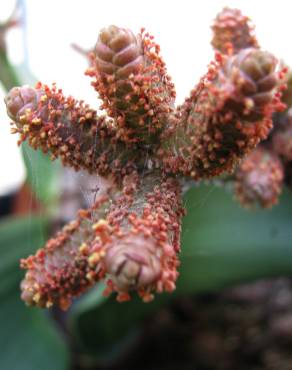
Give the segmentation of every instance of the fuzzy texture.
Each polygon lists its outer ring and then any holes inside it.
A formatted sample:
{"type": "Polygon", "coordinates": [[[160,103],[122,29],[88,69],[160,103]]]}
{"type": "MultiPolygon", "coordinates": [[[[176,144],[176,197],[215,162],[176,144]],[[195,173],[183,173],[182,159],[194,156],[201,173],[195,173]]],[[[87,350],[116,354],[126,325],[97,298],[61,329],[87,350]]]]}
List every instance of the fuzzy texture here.
{"type": "Polygon", "coordinates": [[[243,207],[253,208],[259,206],[263,208],[269,208],[278,203],[278,199],[283,187],[284,172],[282,164],[279,158],[269,150],[262,148],[257,148],[248,156],[243,161],[236,172],[235,189],[235,193],[236,197],[243,207]]]}
{"type": "Polygon", "coordinates": [[[105,278],[107,282],[106,295],[113,291],[117,292],[117,301],[129,300],[131,291],[136,290],[145,302],[153,300],[153,292],[171,291],[175,289],[175,282],[178,275],[177,268],[179,264],[178,259],[181,225],[180,221],[184,212],[181,204],[179,184],[173,179],[169,178],[162,179],[158,176],[147,176],[140,180],[136,173],[124,178],[122,191],[112,191],[107,195],[99,197],[89,210],[79,212],[78,219],[69,224],[34,255],[21,262],[21,266],[28,271],[21,285],[22,293],[22,298],[27,304],[42,307],[49,307],[55,303],[63,309],[68,308],[73,297],[78,296],[100,280],[105,278]]]}
{"type": "Polygon", "coordinates": [[[233,54],[237,53],[242,49],[253,47],[254,48],[258,48],[258,43],[254,34],[254,27],[250,24],[250,19],[242,14],[240,10],[231,8],[225,7],[217,16],[214,21],[212,27],[213,34],[212,45],[214,48],[224,54],[233,54]]]}
{"type": "Polygon", "coordinates": [[[113,26],[101,30],[101,31],[92,56],[93,67],[86,72],[95,79],[93,85],[103,101],[102,109],[106,109],[108,115],[116,119],[119,129],[119,136],[127,142],[153,142],[153,138],[164,126],[173,107],[175,95],[174,85],[167,73],[164,63],[159,54],[160,47],[153,41],[153,37],[143,31],[136,36],[129,30],[113,26]]]}
{"type": "Polygon", "coordinates": [[[153,292],[173,291],[178,274],[177,269],[179,262],[177,256],[180,250],[181,219],[184,213],[181,202],[181,192],[179,184],[172,178],[160,178],[159,174],[149,175],[141,180],[131,178],[129,184],[125,186],[124,191],[126,198],[132,201],[127,209],[120,200],[120,206],[114,208],[107,218],[110,224],[116,226],[115,236],[108,248],[105,259],[105,266],[112,279],[108,281],[108,289],[120,292],[118,296],[119,300],[129,299],[129,291],[136,289],[145,302],[153,299],[153,292]]]}
{"type": "Polygon", "coordinates": [[[8,94],[5,99],[8,114],[14,122],[12,132],[21,134],[19,143],[27,140],[34,149],[40,148],[44,153],[49,153],[52,160],[60,158],[64,165],[72,167],[76,170],[84,169],[91,173],[95,172],[104,175],[111,173],[120,175],[121,172],[126,173],[129,168],[133,170],[134,153],[130,152],[121,141],[117,139],[117,131],[113,121],[103,116],[98,117],[96,112],[81,101],[78,101],[71,97],[65,97],[60,89],[55,86],[51,88],[40,83],[34,88],[27,86],[13,88],[8,94]]]}
{"type": "MultiPolygon", "coordinates": [[[[109,177],[114,184],[106,196],[100,196],[89,210],[80,212],[77,220],[67,226],[34,255],[22,261],[22,267],[27,270],[22,286],[22,298],[29,304],[45,307],[56,305],[67,309],[73,297],[79,295],[101,279],[107,280],[105,294],[116,291],[118,301],[127,301],[134,290],[146,302],[152,301],[155,292],[173,292],[178,275],[181,223],[184,212],[180,201],[184,180],[210,178],[231,170],[262,140],[266,138],[272,126],[271,114],[283,108],[280,99],[282,73],[276,72],[276,59],[270,54],[259,49],[249,27],[248,20],[237,11],[224,10],[225,15],[217,18],[215,47],[225,52],[227,34],[232,46],[225,55],[216,54],[216,61],[210,64],[208,72],[180,107],[174,108],[175,91],[156,44],[151,36],[143,31],[136,36],[129,30],[113,26],[101,30],[94,50],[91,54],[91,65],[86,73],[93,77],[93,85],[103,102],[102,106],[110,118],[100,117],[86,105],[62,94],[56,87],[50,88],[39,83],[35,88],[24,87],[12,89],[6,98],[7,111],[13,122],[13,131],[20,133],[20,142],[27,140],[32,147],[50,153],[52,159],[60,157],[64,165],[109,177]]],[[[274,203],[280,187],[280,172],[270,170],[277,166],[270,155],[266,161],[261,154],[251,162],[260,165],[255,170],[257,183],[264,184],[256,198],[264,197],[263,206],[274,203]]],[[[246,185],[240,190],[243,198],[247,187],[255,183],[243,180],[252,169],[242,166],[242,183],[246,185]]]]}
{"type": "Polygon", "coordinates": [[[208,178],[217,176],[226,171],[232,171],[241,158],[252,150],[262,140],[266,138],[272,126],[271,116],[274,111],[282,108],[282,104],[274,94],[278,79],[276,72],[276,60],[271,54],[255,49],[245,49],[233,57],[219,57],[217,62],[210,65],[208,73],[191,93],[191,95],[179,109],[176,117],[170,125],[169,130],[164,133],[164,141],[160,153],[166,171],[173,173],[181,173],[186,176],[190,176],[195,179],[208,178]]]}
{"type": "Polygon", "coordinates": [[[26,259],[21,260],[21,267],[27,271],[25,277],[21,283],[22,299],[29,305],[34,305],[40,307],[49,307],[56,305],[63,309],[67,309],[71,303],[72,297],[78,296],[85,291],[104,276],[104,272],[100,265],[96,266],[89,263],[88,258],[89,252],[99,239],[102,232],[96,227],[96,223],[105,216],[109,201],[109,197],[105,196],[98,198],[93,206],[88,210],[79,212],[78,218],[67,225],[51,239],[47,242],[44,248],[38,250],[35,255],[30,256],[26,259]]]}

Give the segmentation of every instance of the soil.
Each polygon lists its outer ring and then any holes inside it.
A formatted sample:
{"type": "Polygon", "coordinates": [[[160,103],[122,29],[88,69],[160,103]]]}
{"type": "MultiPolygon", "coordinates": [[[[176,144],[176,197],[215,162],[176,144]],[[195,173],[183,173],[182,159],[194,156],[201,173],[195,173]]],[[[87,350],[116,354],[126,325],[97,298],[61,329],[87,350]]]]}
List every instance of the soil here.
{"type": "MultiPolygon", "coordinates": [[[[214,294],[182,298],[157,312],[144,323],[143,333],[139,342],[136,346],[113,366],[104,367],[91,367],[90,370],[184,370],[292,370],[292,282],[287,279],[275,279],[242,286],[214,294]]],[[[84,368],[76,366],[74,370],[84,370],[84,368]]]]}

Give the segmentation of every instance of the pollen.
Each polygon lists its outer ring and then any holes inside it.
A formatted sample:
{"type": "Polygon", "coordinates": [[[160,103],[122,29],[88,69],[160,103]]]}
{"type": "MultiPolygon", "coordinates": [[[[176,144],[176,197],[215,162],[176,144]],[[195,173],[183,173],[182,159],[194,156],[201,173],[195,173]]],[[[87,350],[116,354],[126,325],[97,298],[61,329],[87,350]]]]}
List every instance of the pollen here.
{"type": "MultiPolygon", "coordinates": [[[[88,55],[89,67],[85,74],[92,78],[91,85],[100,96],[102,113],[80,100],[64,95],[62,89],[39,82],[33,87],[25,86],[12,88],[5,98],[8,114],[12,121],[12,133],[19,133],[19,144],[26,142],[33,148],[46,153],[52,160],[59,159],[64,166],[108,179],[108,188],[98,190],[89,208],[78,212],[75,220],[67,224],[33,255],[21,260],[21,267],[27,271],[21,285],[21,297],[27,304],[45,308],[55,305],[65,310],[69,307],[73,298],[81,295],[101,280],[106,284],[105,295],[114,294],[117,301],[123,302],[138,294],[144,303],[152,301],[157,293],[174,292],[179,274],[182,220],[185,213],[182,200],[185,184],[213,178],[229,172],[236,196],[242,205],[270,207],[277,203],[292,160],[291,129],[291,115],[284,111],[283,126],[272,129],[274,113],[283,111],[285,107],[281,100],[284,89],[289,85],[289,78],[285,78],[285,68],[279,71],[277,59],[269,52],[261,50],[249,19],[236,9],[224,8],[214,21],[212,44],[215,50],[215,59],[211,60],[206,72],[180,106],[175,106],[175,88],[154,37],[144,30],[135,33],[128,29],[112,25],[101,30],[94,48],[88,55]]],[[[289,101],[289,94],[285,94],[285,101],[289,101]]],[[[179,45],[174,45],[180,52],[179,45]]]]}

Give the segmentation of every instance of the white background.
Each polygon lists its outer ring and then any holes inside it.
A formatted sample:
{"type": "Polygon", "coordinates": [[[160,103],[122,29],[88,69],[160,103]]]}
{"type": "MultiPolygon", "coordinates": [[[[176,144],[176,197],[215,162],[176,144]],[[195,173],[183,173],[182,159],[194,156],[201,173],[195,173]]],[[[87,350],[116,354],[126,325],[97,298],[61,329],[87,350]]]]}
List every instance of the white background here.
{"type": "MultiPolygon", "coordinates": [[[[213,57],[210,41],[211,37],[210,24],[220,9],[224,6],[236,7],[251,18],[256,27],[256,33],[261,46],[292,65],[292,49],[291,45],[292,25],[292,2],[288,0],[267,1],[245,0],[239,1],[203,0],[199,1],[191,0],[147,0],[143,1],[133,0],[70,0],[27,0],[22,2],[25,6],[26,20],[25,33],[19,29],[9,32],[7,39],[10,59],[16,64],[21,64],[25,59],[34,75],[40,80],[49,84],[56,82],[66,93],[85,100],[97,109],[98,105],[96,93],[90,86],[90,79],[82,75],[87,65],[86,61],[71,48],[70,44],[74,42],[87,49],[94,45],[100,28],[112,24],[129,28],[136,32],[143,26],[154,35],[157,42],[161,45],[162,55],[175,82],[177,91],[177,101],[181,102],[205,71],[207,65],[213,57]]],[[[0,97],[0,195],[16,186],[25,178],[20,156],[15,144],[16,138],[9,134],[9,127],[1,92],[0,97]]],[[[1,21],[8,17],[14,4],[12,0],[0,0],[1,21]]]]}

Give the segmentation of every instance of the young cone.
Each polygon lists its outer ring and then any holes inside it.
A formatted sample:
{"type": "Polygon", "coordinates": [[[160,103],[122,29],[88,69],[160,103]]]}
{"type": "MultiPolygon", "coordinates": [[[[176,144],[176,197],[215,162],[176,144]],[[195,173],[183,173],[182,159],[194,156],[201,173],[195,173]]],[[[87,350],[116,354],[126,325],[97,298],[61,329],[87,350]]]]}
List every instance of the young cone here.
{"type": "MultiPolygon", "coordinates": [[[[159,47],[145,31],[136,36],[127,29],[111,26],[102,30],[91,58],[92,62],[87,74],[94,78],[93,85],[103,101],[103,107],[111,118],[98,117],[94,110],[70,97],[66,98],[55,86],[51,89],[41,83],[34,88],[24,87],[12,89],[6,98],[7,112],[14,122],[12,131],[20,133],[20,142],[27,140],[32,147],[50,153],[52,159],[59,157],[63,163],[76,169],[85,169],[91,173],[108,175],[113,182],[112,190],[104,197],[100,196],[88,211],[81,211],[76,221],[68,225],[33,256],[22,261],[22,267],[28,270],[22,284],[22,298],[29,304],[47,308],[54,304],[66,309],[74,298],[102,279],[106,280],[105,294],[116,291],[118,301],[128,300],[133,290],[146,302],[152,299],[155,292],[174,291],[178,274],[181,222],[184,212],[181,202],[182,183],[185,176],[198,180],[213,177],[234,169],[243,157],[251,152],[261,140],[266,138],[272,126],[271,114],[282,108],[279,80],[284,77],[282,72],[276,73],[277,62],[272,55],[259,49],[247,19],[239,11],[225,9],[217,19],[213,28],[216,34],[213,43],[224,55],[218,53],[209,70],[182,106],[174,111],[173,104],[175,91],[159,53],[159,47]]],[[[243,204],[259,202],[264,207],[274,204],[280,192],[283,176],[281,164],[273,154],[260,149],[252,153],[237,174],[237,193],[243,204]]]]}
{"type": "Polygon", "coordinates": [[[217,16],[213,23],[212,28],[213,34],[212,45],[215,49],[224,54],[234,54],[238,53],[241,49],[250,48],[257,48],[258,44],[256,38],[254,34],[254,27],[250,23],[250,19],[242,14],[240,11],[241,10],[225,7],[217,16]]]}
{"type": "Polygon", "coordinates": [[[114,210],[107,217],[108,222],[117,228],[112,241],[108,247],[105,259],[106,270],[110,276],[108,283],[108,291],[118,291],[118,300],[128,300],[130,290],[136,290],[145,302],[152,300],[154,292],[173,291],[178,274],[177,269],[179,263],[177,255],[180,250],[180,242],[181,220],[184,213],[181,202],[181,188],[174,178],[165,178],[158,173],[147,175],[141,179],[129,178],[128,186],[124,180],[124,195],[132,201],[126,210],[122,200],[119,208],[114,205],[114,210]]]}
{"type": "Polygon", "coordinates": [[[22,291],[22,299],[30,305],[36,305],[40,307],[48,307],[55,304],[65,309],[70,305],[72,298],[79,295],[101,279],[105,278],[107,282],[106,295],[113,291],[118,293],[117,297],[119,301],[129,300],[131,291],[136,290],[145,302],[151,301],[154,292],[171,291],[175,289],[175,282],[178,275],[177,268],[179,264],[177,255],[179,251],[181,220],[183,213],[180,196],[180,188],[177,182],[171,178],[162,179],[158,174],[150,174],[141,179],[134,173],[124,178],[122,191],[114,192],[109,196],[99,197],[92,208],[87,211],[80,211],[78,220],[68,225],[33,256],[22,261],[22,267],[28,270],[21,285],[22,291]]]}
{"type": "Polygon", "coordinates": [[[35,89],[28,86],[12,88],[5,99],[8,114],[14,122],[12,131],[20,134],[20,143],[27,140],[34,149],[39,148],[46,153],[50,153],[52,159],[60,158],[64,165],[71,166],[76,170],[85,169],[90,173],[95,172],[104,175],[111,173],[118,173],[125,172],[127,168],[133,166],[134,155],[116,138],[117,134],[114,123],[103,116],[98,117],[96,112],[82,102],[77,101],[71,97],[65,98],[61,91],[54,86],[50,89],[48,86],[38,83],[35,89]]]}
{"type": "Polygon", "coordinates": [[[271,116],[273,112],[283,106],[275,92],[279,80],[275,70],[277,62],[271,54],[257,49],[244,49],[234,56],[230,57],[219,58],[218,63],[212,63],[207,74],[196,88],[192,91],[191,95],[179,109],[168,129],[164,134],[164,139],[159,153],[166,171],[183,174],[195,179],[208,178],[219,175],[225,171],[232,171],[241,158],[252,150],[262,140],[266,138],[272,126],[271,116]]]}
{"type": "Polygon", "coordinates": [[[282,190],[284,174],[282,163],[276,155],[270,151],[261,147],[259,147],[243,160],[236,173],[235,188],[235,194],[242,206],[250,208],[257,206],[260,206],[264,208],[268,208],[278,203],[278,199],[282,190]]]}
{"type": "Polygon", "coordinates": [[[104,271],[101,264],[91,264],[89,258],[90,250],[100,244],[100,240],[104,240],[104,231],[96,227],[97,223],[104,218],[109,206],[110,196],[100,196],[92,207],[86,211],[80,211],[77,220],[71,222],[46,243],[45,247],[38,250],[34,256],[30,256],[26,259],[21,260],[21,267],[27,270],[25,277],[21,284],[22,298],[28,305],[32,305],[49,308],[53,305],[57,305],[63,309],[67,309],[71,303],[73,297],[78,296],[89,288],[97,281],[104,277],[104,271]]]}
{"type": "Polygon", "coordinates": [[[101,30],[93,55],[93,66],[87,73],[95,78],[94,86],[103,101],[103,107],[111,117],[116,118],[119,128],[119,134],[126,142],[151,142],[156,135],[163,128],[172,109],[175,95],[174,86],[166,72],[165,64],[159,55],[159,47],[148,34],[141,33],[136,36],[129,30],[113,26],[101,30]]]}

